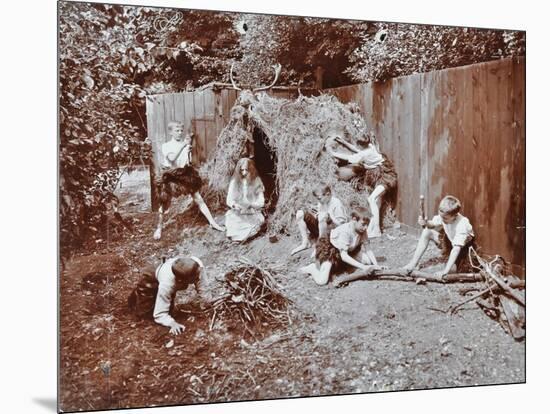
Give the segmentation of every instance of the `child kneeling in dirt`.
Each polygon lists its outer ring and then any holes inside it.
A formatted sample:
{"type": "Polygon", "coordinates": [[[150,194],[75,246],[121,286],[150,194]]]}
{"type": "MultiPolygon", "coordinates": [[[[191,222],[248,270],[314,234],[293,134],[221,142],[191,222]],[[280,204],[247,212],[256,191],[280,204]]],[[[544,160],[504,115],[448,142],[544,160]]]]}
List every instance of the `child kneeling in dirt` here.
{"type": "Polygon", "coordinates": [[[343,224],[337,227],[330,232],[330,237],[325,236],[320,238],[317,244],[316,253],[316,262],[301,268],[299,272],[310,274],[318,285],[324,285],[328,283],[331,273],[335,273],[341,271],[346,264],[359,269],[367,271],[379,270],[381,268],[377,263],[376,259],[372,251],[366,249],[368,243],[367,230],[370,220],[370,213],[368,209],[360,207],[356,207],[351,214],[351,221],[343,224]]]}
{"type": "Polygon", "coordinates": [[[155,268],[151,266],[145,269],[139,282],[128,298],[128,306],[135,314],[141,317],[152,317],[156,323],[170,328],[170,334],[179,335],[186,327],[175,321],[171,315],[174,305],[174,301],[177,291],[186,289],[189,285],[194,284],[198,293],[201,271],[204,267],[202,261],[194,256],[189,257],[177,257],[169,259],[155,268]]]}
{"type": "Polygon", "coordinates": [[[301,238],[301,244],[291,251],[291,256],[310,247],[312,238],[315,242],[321,237],[325,237],[327,233],[336,227],[345,223],[348,221],[348,215],[346,209],[340,199],[333,195],[330,186],[326,185],[311,191],[318,202],[316,210],[310,209],[302,210],[298,210],[296,214],[296,220],[301,238]]]}
{"type": "Polygon", "coordinates": [[[470,245],[475,248],[474,234],[472,226],[468,218],[460,214],[461,204],[457,198],[448,194],[440,202],[438,213],[430,221],[420,216],[418,221],[419,225],[424,227],[412,259],[408,264],[404,266],[404,269],[410,272],[416,268],[430,241],[432,241],[443,251],[443,255],[448,257],[447,262],[443,270],[436,273],[436,276],[441,277],[453,271],[462,272],[467,272],[471,271],[468,255],[470,245]]]}

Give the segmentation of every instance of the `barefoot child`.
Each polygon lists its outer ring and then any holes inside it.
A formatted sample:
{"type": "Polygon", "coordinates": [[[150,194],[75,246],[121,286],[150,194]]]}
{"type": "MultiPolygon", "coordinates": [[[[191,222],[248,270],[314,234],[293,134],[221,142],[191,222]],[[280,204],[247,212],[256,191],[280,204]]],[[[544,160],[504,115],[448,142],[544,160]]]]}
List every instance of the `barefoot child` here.
{"type": "Polygon", "coordinates": [[[376,270],[380,268],[372,251],[367,249],[368,240],[367,235],[367,229],[370,219],[370,213],[366,208],[358,207],[351,212],[351,221],[337,227],[330,232],[330,237],[325,236],[320,238],[317,244],[316,255],[316,262],[301,268],[300,272],[310,274],[318,285],[323,285],[327,284],[331,273],[335,273],[341,270],[346,264],[365,271],[376,270]]]}
{"type": "Polygon", "coordinates": [[[292,250],[291,255],[295,254],[312,246],[311,245],[310,239],[316,240],[327,235],[330,230],[348,221],[348,215],[346,209],[343,204],[337,197],[333,195],[330,186],[326,185],[316,189],[312,192],[318,202],[316,211],[312,210],[298,210],[296,214],[296,220],[301,238],[301,244],[292,250]]]}
{"type": "Polygon", "coordinates": [[[177,290],[184,290],[193,283],[198,293],[201,271],[205,267],[199,258],[191,257],[177,257],[169,259],[155,268],[147,268],[143,271],[141,280],[128,298],[128,306],[136,315],[144,317],[152,317],[156,323],[170,328],[170,333],[176,335],[184,331],[185,326],[175,321],[171,315],[177,290]]]}
{"type": "Polygon", "coordinates": [[[341,180],[347,181],[355,177],[362,177],[366,185],[372,189],[368,199],[369,207],[372,213],[372,219],[369,225],[368,232],[370,238],[381,236],[380,221],[380,209],[383,195],[388,193],[397,186],[397,174],[392,163],[385,155],[381,153],[376,145],[371,141],[370,137],[366,137],[368,143],[366,148],[361,149],[346,141],[342,137],[340,133],[332,131],[328,138],[325,146],[329,154],[338,159],[348,163],[338,169],[338,175],[341,180]],[[338,146],[343,146],[348,152],[337,150],[338,146]]]}
{"type": "Polygon", "coordinates": [[[161,205],[159,209],[159,219],[157,228],[154,234],[154,239],[158,241],[161,237],[163,222],[163,215],[168,209],[171,203],[172,198],[187,194],[191,194],[194,202],[198,205],[199,209],[213,228],[220,231],[225,229],[216,223],[202,197],[199,192],[202,185],[202,181],[197,171],[191,164],[192,139],[189,133],[184,136],[184,127],[182,123],[178,122],[169,122],[168,128],[171,139],[162,145],[162,174],[157,183],[158,191],[161,205]]]}
{"type": "Polygon", "coordinates": [[[424,227],[412,259],[404,268],[408,271],[414,270],[417,266],[430,241],[433,241],[443,252],[444,256],[449,256],[443,271],[435,273],[438,276],[444,276],[452,271],[465,272],[469,271],[468,251],[470,246],[475,246],[473,229],[468,218],[460,214],[461,206],[460,202],[455,196],[447,195],[441,200],[437,214],[430,221],[420,216],[418,221],[419,225],[424,227]]]}

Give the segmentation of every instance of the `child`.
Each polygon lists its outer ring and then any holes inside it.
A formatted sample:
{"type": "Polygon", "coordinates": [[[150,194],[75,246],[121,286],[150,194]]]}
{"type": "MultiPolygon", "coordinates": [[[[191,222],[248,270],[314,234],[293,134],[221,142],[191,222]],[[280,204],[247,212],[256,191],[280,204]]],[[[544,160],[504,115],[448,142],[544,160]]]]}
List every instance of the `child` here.
{"type": "Polygon", "coordinates": [[[169,122],[168,127],[171,140],[163,144],[161,148],[162,152],[162,167],[163,171],[157,186],[161,205],[159,209],[159,219],[157,228],[154,234],[154,239],[158,241],[161,237],[163,221],[163,215],[168,209],[171,203],[172,197],[177,197],[186,194],[192,194],[193,200],[198,206],[200,211],[205,217],[213,228],[219,231],[224,231],[224,228],[216,223],[202,197],[199,192],[202,185],[202,181],[198,173],[191,163],[192,140],[190,134],[184,135],[184,128],[182,123],[178,122],[169,122]]]}
{"type": "Polygon", "coordinates": [[[391,161],[383,154],[379,151],[377,147],[367,135],[366,137],[368,144],[366,149],[360,149],[352,144],[342,139],[341,134],[336,131],[331,131],[325,146],[328,152],[334,157],[340,160],[346,161],[348,164],[338,169],[338,175],[341,180],[347,181],[355,177],[362,177],[366,185],[372,189],[368,199],[369,207],[372,213],[372,219],[368,229],[369,237],[372,238],[381,236],[380,222],[380,209],[383,195],[397,187],[397,174],[391,161]],[[349,151],[348,153],[334,150],[338,145],[342,145],[349,151]]]}
{"type": "Polygon", "coordinates": [[[327,232],[340,225],[348,222],[348,215],[346,209],[341,201],[335,196],[333,196],[330,186],[326,185],[312,191],[313,196],[318,200],[316,211],[310,210],[298,210],[296,214],[296,220],[301,238],[301,244],[291,251],[291,256],[310,247],[311,247],[310,238],[316,240],[321,237],[326,236],[327,232]]]}
{"type": "Polygon", "coordinates": [[[155,269],[151,267],[145,269],[137,286],[132,292],[128,299],[128,306],[138,316],[152,316],[156,323],[170,328],[170,334],[179,335],[186,327],[175,321],[171,315],[177,290],[185,290],[190,284],[194,284],[198,293],[201,271],[204,267],[202,261],[194,256],[188,257],[177,257],[166,260],[155,269]]]}
{"type": "Polygon", "coordinates": [[[257,234],[260,230],[265,220],[262,210],[265,203],[264,190],[264,186],[253,161],[248,158],[241,158],[238,162],[230,182],[227,195],[226,202],[230,210],[227,211],[225,216],[226,234],[228,238],[234,241],[245,241],[257,234]]]}
{"type": "Polygon", "coordinates": [[[331,272],[338,272],[344,264],[350,265],[356,268],[368,271],[381,269],[380,268],[372,251],[366,249],[368,243],[367,232],[367,227],[370,221],[370,212],[366,208],[358,207],[351,212],[351,221],[337,227],[330,232],[330,238],[326,236],[320,238],[317,244],[316,255],[316,262],[301,268],[299,272],[310,274],[318,285],[324,285],[328,283],[331,272]]]}
{"type": "Polygon", "coordinates": [[[468,218],[460,214],[461,206],[460,202],[455,196],[447,195],[440,202],[438,213],[431,221],[419,216],[418,224],[424,227],[418,243],[413,257],[409,263],[403,267],[406,271],[413,271],[417,266],[430,241],[433,241],[439,248],[443,250],[444,256],[448,256],[447,262],[442,272],[437,272],[436,275],[440,277],[449,273],[453,270],[460,272],[469,272],[468,250],[470,246],[475,246],[473,229],[468,218]]]}

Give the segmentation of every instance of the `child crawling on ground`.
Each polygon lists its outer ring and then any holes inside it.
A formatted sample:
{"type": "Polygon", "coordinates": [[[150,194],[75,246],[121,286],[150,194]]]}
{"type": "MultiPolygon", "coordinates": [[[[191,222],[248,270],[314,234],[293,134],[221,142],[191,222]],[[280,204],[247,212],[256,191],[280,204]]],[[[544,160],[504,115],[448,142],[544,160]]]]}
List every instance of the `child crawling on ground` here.
{"type": "Polygon", "coordinates": [[[451,272],[468,272],[472,270],[468,258],[469,246],[475,247],[475,237],[472,226],[468,218],[460,214],[461,204],[457,198],[448,194],[441,200],[437,214],[431,220],[427,220],[423,217],[419,217],[418,224],[424,227],[412,259],[409,263],[404,266],[404,270],[411,271],[416,269],[421,258],[429,244],[432,240],[442,251],[444,257],[448,257],[444,268],[441,272],[436,272],[436,276],[441,277],[451,272]]]}
{"type": "Polygon", "coordinates": [[[185,330],[185,326],[177,322],[172,316],[175,298],[177,291],[186,289],[193,283],[198,294],[201,271],[204,267],[202,261],[194,256],[188,257],[175,257],[167,260],[155,268],[151,266],[144,269],[137,286],[128,297],[128,306],[133,313],[141,317],[152,317],[156,323],[170,328],[169,332],[174,335],[178,335],[185,330]]]}
{"type": "Polygon", "coordinates": [[[380,270],[375,257],[372,251],[367,248],[368,243],[367,230],[370,220],[370,211],[362,207],[356,207],[351,213],[351,220],[337,227],[330,232],[330,236],[325,236],[320,238],[317,244],[316,253],[316,262],[304,267],[300,268],[301,273],[310,274],[317,285],[324,285],[328,283],[331,274],[341,272],[346,265],[367,271],[380,270]]]}
{"type": "Polygon", "coordinates": [[[318,200],[316,210],[312,209],[298,210],[296,214],[296,221],[301,237],[301,244],[291,251],[291,255],[295,254],[311,247],[311,240],[316,241],[322,237],[326,237],[329,231],[342,224],[348,222],[348,213],[342,202],[332,194],[331,186],[326,185],[318,187],[312,191],[313,196],[318,200]]]}

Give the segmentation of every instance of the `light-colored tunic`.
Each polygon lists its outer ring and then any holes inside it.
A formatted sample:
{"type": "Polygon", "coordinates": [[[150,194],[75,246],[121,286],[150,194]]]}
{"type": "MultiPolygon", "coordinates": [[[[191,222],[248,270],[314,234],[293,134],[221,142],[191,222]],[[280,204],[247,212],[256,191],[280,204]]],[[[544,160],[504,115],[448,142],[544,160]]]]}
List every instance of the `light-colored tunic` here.
{"type": "Polygon", "coordinates": [[[225,218],[226,236],[232,240],[237,241],[245,241],[258,233],[265,220],[264,216],[261,211],[265,203],[264,194],[264,187],[260,178],[256,178],[257,182],[253,183],[253,187],[250,192],[248,187],[252,186],[247,180],[243,180],[241,192],[237,187],[237,185],[233,179],[230,183],[226,201],[230,209],[226,213],[225,218]],[[235,204],[244,208],[232,208],[235,204]]]}

